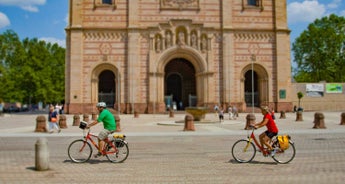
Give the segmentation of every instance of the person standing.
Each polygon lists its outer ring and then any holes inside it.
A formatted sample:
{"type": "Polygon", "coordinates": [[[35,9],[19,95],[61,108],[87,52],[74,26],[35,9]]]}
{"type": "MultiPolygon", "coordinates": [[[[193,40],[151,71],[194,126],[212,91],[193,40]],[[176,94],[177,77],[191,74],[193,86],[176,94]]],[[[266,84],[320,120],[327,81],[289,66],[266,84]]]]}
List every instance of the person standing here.
{"type": "Polygon", "coordinates": [[[49,109],[48,117],[49,129],[49,133],[53,133],[55,128],[60,134],[61,130],[58,124],[59,120],[58,122],[58,114],[56,110],[54,110],[54,106],[50,106],[49,109]]]}
{"type": "Polygon", "coordinates": [[[98,144],[98,153],[95,155],[93,156],[96,158],[100,156],[102,156],[102,150],[104,146],[105,142],[105,139],[107,139],[109,134],[110,134],[116,131],[116,123],[115,119],[113,115],[110,111],[106,109],[106,103],[104,102],[100,102],[96,105],[98,112],[99,110],[99,116],[96,120],[89,124],[88,124],[87,128],[89,128],[99,123],[102,123],[103,121],[103,127],[104,129],[99,133],[98,138],[99,143],[98,144]]]}
{"type": "Polygon", "coordinates": [[[233,118],[233,111],[232,106],[229,106],[228,109],[229,116],[229,120],[232,120],[233,118]]]}
{"type": "Polygon", "coordinates": [[[218,113],[219,115],[219,119],[221,123],[224,119],[224,111],[222,107],[221,106],[218,113]]]}

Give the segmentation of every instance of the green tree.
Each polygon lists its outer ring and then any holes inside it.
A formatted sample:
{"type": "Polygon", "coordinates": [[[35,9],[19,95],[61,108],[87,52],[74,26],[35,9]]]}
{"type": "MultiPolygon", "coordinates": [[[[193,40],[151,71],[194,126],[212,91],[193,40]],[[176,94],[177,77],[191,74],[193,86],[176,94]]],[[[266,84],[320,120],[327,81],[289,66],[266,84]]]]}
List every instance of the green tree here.
{"type": "Polygon", "coordinates": [[[36,38],[31,39],[26,38],[21,42],[15,32],[9,30],[0,35],[0,51],[1,55],[0,58],[1,63],[0,68],[2,75],[0,79],[1,84],[0,93],[0,97],[6,102],[36,103],[40,101],[47,103],[54,103],[61,102],[64,98],[64,71],[65,49],[56,44],[46,43],[45,41],[41,41],[36,38]]]}
{"type": "Polygon", "coordinates": [[[303,32],[295,41],[292,46],[292,50],[294,54],[294,62],[296,62],[297,66],[294,70],[294,77],[297,82],[317,82],[321,81],[334,82],[345,82],[345,18],[332,14],[331,15],[316,20],[308,26],[308,29],[303,32]]]}

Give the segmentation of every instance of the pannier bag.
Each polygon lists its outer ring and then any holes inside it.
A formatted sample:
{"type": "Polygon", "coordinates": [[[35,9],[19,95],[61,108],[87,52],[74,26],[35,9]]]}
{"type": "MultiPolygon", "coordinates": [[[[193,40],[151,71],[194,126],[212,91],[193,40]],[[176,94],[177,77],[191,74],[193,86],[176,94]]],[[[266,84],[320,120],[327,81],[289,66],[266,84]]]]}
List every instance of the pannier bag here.
{"type": "Polygon", "coordinates": [[[123,140],[127,137],[123,134],[113,134],[113,138],[118,139],[122,139],[123,140]]]}
{"type": "Polygon", "coordinates": [[[280,148],[283,150],[285,150],[289,148],[289,142],[290,136],[288,135],[280,135],[278,136],[277,137],[277,138],[279,142],[280,148]]]}

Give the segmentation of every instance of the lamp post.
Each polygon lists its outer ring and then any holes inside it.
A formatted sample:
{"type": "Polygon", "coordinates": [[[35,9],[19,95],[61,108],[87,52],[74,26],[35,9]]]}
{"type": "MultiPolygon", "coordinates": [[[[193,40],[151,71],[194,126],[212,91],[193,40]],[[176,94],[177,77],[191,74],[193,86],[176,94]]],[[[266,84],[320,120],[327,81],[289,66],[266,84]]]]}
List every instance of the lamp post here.
{"type": "Polygon", "coordinates": [[[252,54],[251,59],[251,76],[252,80],[251,78],[252,92],[252,96],[251,94],[252,98],[252,112],[254,115],[254,63],[256,60],[256,55],[254,54],[252,54]]]}

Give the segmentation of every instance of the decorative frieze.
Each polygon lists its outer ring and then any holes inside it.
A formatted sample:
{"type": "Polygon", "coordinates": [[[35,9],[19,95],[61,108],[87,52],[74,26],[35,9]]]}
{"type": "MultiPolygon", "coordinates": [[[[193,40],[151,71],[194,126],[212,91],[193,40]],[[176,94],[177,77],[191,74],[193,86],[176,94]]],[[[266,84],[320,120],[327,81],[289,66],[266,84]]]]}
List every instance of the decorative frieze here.
{"type": "Polygon", "coordinates": [[[199,4],[199,0],[160,0],[160,9],[163,10],[199,10],[200,8],[199,4]]]}
{"type": "Polygon", "coordinates": [[[95,40],[122,40],[126,39],[126,33],[124,32],[116,32],[98,31],[85,31],[84,33],[84,37],[86,41],[95,40]]]}
{"type": "Polygon", "coordinates": [[[238,41],[253,41],[251,40],[260,41],[269,41],[273,40],[274,36],[274,34],[272,33],[235,33],[235,40],[238,41]]]}

